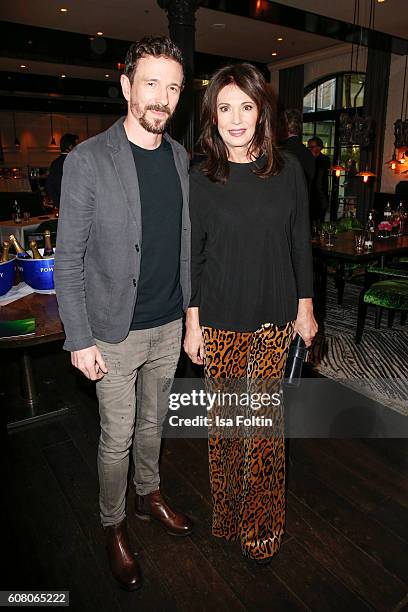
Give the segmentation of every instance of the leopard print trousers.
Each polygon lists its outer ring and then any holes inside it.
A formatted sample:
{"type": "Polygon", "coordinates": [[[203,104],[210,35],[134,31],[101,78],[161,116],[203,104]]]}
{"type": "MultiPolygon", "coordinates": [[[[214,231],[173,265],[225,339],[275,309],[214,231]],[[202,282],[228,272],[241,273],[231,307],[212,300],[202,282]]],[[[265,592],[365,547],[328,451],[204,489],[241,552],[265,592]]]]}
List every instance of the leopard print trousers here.
{"type": "MultiPolygon", "coordinates": [[[[209,462],[213,509],[212,534],[227,540],[240,539],[243,555],[258,560],[274,556],[279,550],[285,527],[285,453],[283,404],[273,411],[274,420],[273,435],[266,437],[254,435],[228,438],[218,433],[214,436],[209,429],[209,462]]],[[[289,346],[293,336],[293,322],[282,326],[266,323],[254,332],[236,332],[203,327],[205,354],[205,372],[206,384],[218,384],[224,379],[244,381],[248,390],[253,382],[264,385],[269,381],[280,386],[283,377],[289,346]]],[[[263,391],[269,388],[264,386],[263,391]]]]}

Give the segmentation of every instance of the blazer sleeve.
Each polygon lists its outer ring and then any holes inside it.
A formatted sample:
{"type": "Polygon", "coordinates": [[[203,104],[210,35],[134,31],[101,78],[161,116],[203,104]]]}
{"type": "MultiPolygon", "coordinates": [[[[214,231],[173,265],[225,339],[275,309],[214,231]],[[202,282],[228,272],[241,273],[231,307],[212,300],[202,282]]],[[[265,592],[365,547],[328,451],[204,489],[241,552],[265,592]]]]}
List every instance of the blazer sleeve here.
{"type": "Polygon", "coordinates": [[[204,219],[204,212],[203,207],[205,203],[205,197],[203,197],[203,187],[197,177],[197,171],[193,170],[190,175],[190,196],[189,200],[191,227],[191,292],[190,307],[199,307],[201,300],[201,282],[206,259],[205,254],[205,248],[207,236],[206,225],[204,219]]]}
{"type": "Polygon", "coordinates": [[[295,212],[292,224],[291,238],[292,246],[291,250],[292,254],[292,262],[295,274],[297,289],[298,299],[313,297],[313,266],[311,242],[308,193],[304,174],[300,165],[297,160],[293,160],[293,173],[295,193],[295,212]]]}
{"type": "Polygon", "coordinates": [[[66,338],[64,349],[71,351],[79,350],[95,345],[87,314],[84,269],[84,260],[88,239],[91,229],[94,214],[95,198],[95,175],[86,155],[76,149],[67,156],[64,165],[64,170],[61,189],[61,198],[56,247],[54,273],[54,281],[60,316],[64,326],[66,338]]]}

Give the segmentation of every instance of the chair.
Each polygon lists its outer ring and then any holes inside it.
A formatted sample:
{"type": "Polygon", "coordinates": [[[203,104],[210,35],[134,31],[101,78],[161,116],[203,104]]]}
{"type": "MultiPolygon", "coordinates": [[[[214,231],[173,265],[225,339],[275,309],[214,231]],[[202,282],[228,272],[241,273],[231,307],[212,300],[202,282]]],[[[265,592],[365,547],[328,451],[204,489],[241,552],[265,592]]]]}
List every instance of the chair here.
{"type": "Polygon", "coordinates": [[[391,328],[393,323],[395,312],[400,310],[401,314],[401,324],[405,325],[408,308],[408,270],[391,268],[381,268],[374,266],[367,267],[366,281],[366,285],[360,294],[357,325],[355,341],[357,345],[361,341],[364,330],[367,309],[369,305],[375,307],[375,328],[379,328],[381,324],[381,316],[384,309],[388,309],[388,327],[391,328]],[[372,282],[377,278],[382,278],[383,280],[372,282]]]}
{"type": "MultiPolygon", "coordinates": [[[[344,292],[345,282],[359,275],[357,272],[361,268],[361,264],[357,264],[348,262],[339,262],[337,261],[328,259],[328,265],[332,265],[335,269],[334,281],[338,294],[337,301],[338,305],[342,304],[344,292]]],[[[336,220],[336,233],[340,233],[351,230],[362,229],[362,226],[356,218],[352,217],[344,217],[336,220]]]]}

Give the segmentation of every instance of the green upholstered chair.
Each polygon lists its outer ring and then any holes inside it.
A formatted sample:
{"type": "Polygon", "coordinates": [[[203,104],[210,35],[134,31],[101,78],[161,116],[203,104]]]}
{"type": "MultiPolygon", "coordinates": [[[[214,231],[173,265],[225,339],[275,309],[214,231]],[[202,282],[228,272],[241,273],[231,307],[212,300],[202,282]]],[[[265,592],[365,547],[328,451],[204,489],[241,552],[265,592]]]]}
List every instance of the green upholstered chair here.
{"type": "Polygon", "coordinates": [[[376,308],[375,319],[375,327],[379,328],[381,324],[381,314],[384,309],[388,310],[388,327],[392,327],[395,312],[401,311],[401,324],[405,324],[408,307],[408,270],[389,268],[379,268],[371,265],[367,269],[367,279],[366,286],[362,291],[360,295],[356,335],[355,342],[360,343],[363,334],[367,309],[369,305],[376,308]]]}

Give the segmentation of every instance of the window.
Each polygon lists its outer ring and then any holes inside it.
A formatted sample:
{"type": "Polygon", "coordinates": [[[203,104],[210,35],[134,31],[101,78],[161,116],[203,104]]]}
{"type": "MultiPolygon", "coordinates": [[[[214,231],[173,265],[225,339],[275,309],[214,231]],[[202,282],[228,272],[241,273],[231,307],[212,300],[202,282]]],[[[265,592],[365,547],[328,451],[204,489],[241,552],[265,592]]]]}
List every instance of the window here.
{"type": "Polygon", "coordinates": [[[305,89],[303,108],[303,113],[311,113],[325,111],[329,111],[342,108],[352,108],[364,106],[365,73],[340,73],[323,80],[317,81],[305,89]]]}
{"type": "Polygon", "coordinates": [[[340,164],[344,168],[339,178],[334,177],[331,171],[329,178],[329,187],[331,203],[331,219],[342,213],[338,203],[346,198],[355,197],[357,180],[356,174],[359,170],[360,160],[360,147],[354,145],[347,147],[341,147],[339,136],[339,118],[342,112],[348,112],[352,114],[364,105],[365,73],[347,72],[329,76],[315,82],[305,88],[303,107],[304,116],[303,131],[303,141],[306,146],[308,139],[317,135],[324,143],[323,153],[329,156],[332,164],[340,164]]]}
{"type": "Polygon", "coordinates": [[[349,108],[360,107],[364,105],[365,74],[361,73],[355,73],[351,74],[345,74],[343,77],[342,104],[342,108],[349,108]]]}
{"type": "Polygon", "coordinates": [[[333,78],[317,86],[317,100],[316,111],[329,110],[333,110],[335,107],[336,80],[337,79],[333,78]]]}
{"type": "Polygon", "coordinates": [[[309,93],[305,95],[304,100],[303,107],[303,111],[304,113],[315,112],[316,98],[316,87],[309,92],[309,93]]]}

